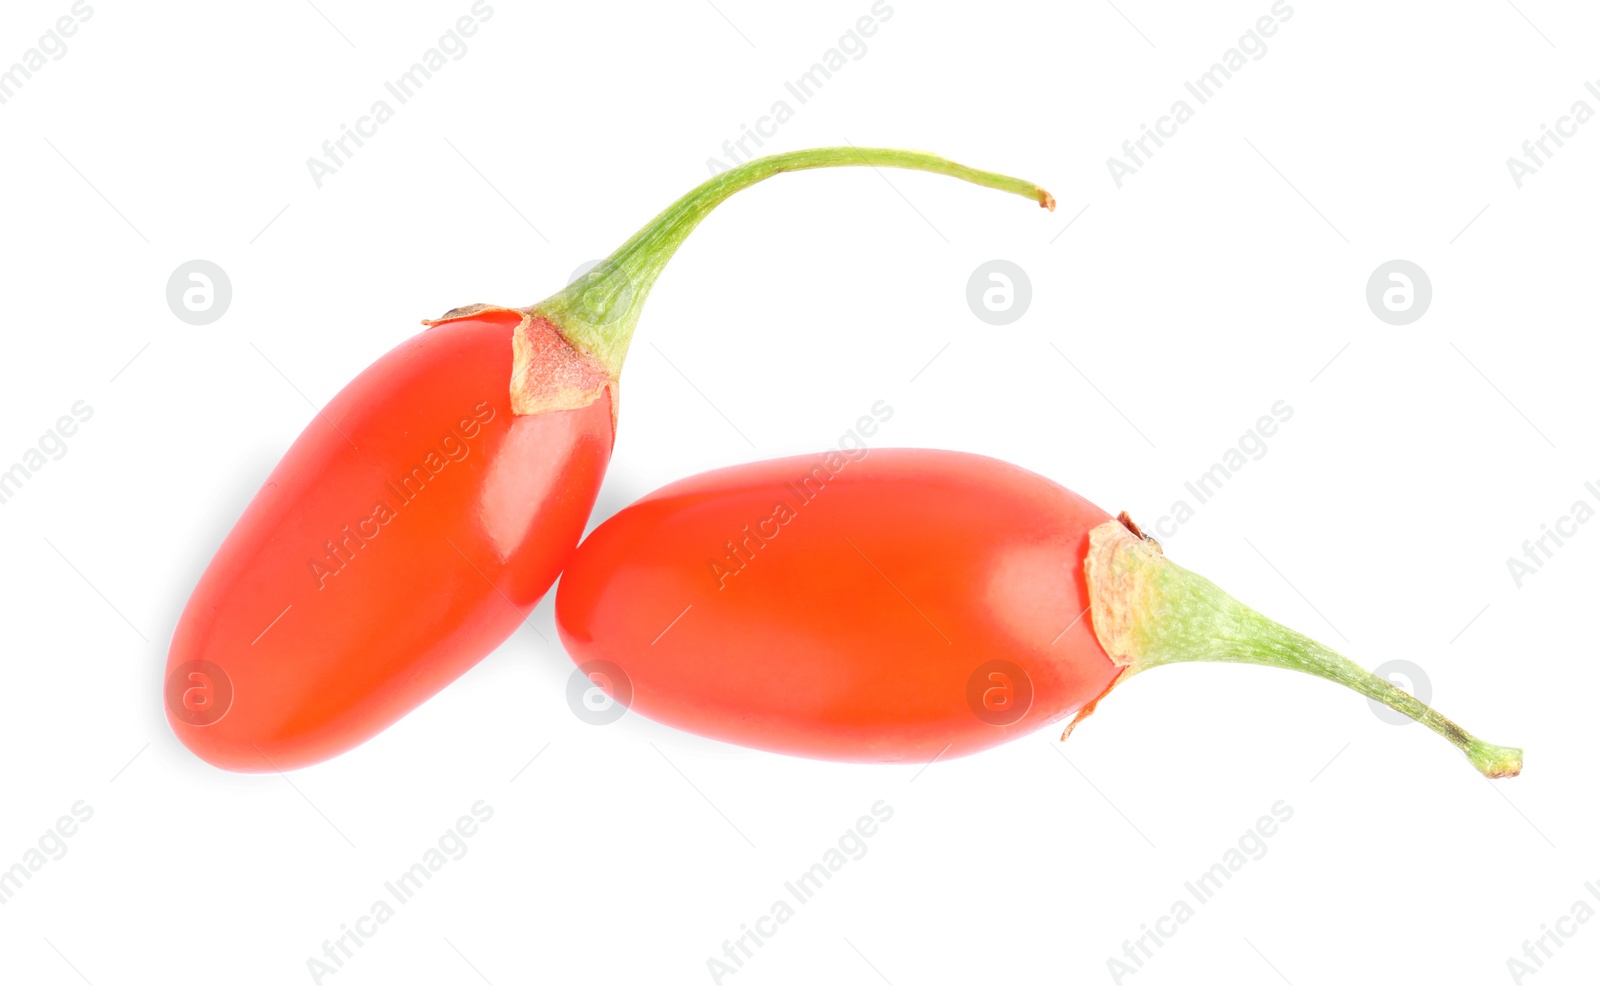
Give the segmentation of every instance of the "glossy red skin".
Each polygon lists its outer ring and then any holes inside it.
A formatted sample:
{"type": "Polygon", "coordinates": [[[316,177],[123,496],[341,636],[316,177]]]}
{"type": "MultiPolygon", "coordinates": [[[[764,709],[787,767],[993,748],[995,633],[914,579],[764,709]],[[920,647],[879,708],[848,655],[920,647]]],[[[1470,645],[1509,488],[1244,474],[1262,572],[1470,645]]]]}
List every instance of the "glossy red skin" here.
{"type": "MultiPolygon", "coordinates": [[[[509,637],[548,589],[581,536],[609,459],[614,433],[608,394],[582,409],[514,417],[509,402],[514,314],[502,312],[439,324],[408,340],[374,363],[340,392],[300,435],[251,501],[207,568],[179,620],[169,654],[168,681],[190,661],[207,660],[222,668],[233,689],[232,704],[218,721],[196,726],[174,714],[172,687],[167,692],[168,721],[184,744],[213,765],[239,771],[283,770],[322,761],[371,738],[456,678],[509,637]],[[344,566],[334,574],[318,575],[311,560],[333,572],[325,541],[345,539],[344,566]],[[390,520],[374,519],[378,503],[389,505],[390,520]],[[412,468],[425,471],[419,488],[412,468]]],[[[203,679],[195,703],[206,701],[203,679]]]]}
{"type": "MultiPolygon", "coordinates": [[[[677,728],[747,746],[808,757],[865,762],[926,762],[980,751],[1066,716],[1103,694],[1118,672],[1092,632],[1083,564],[1090,529],[1111,519],[1103,510],[1047,479],[995,459],[947,451],[882,448],[843,462],[802,507],[795,489],[822,456],[806,456],[748,464],[698,475],[660,489],[613,516],[592,533],[569,562],[558,591],[556,611],[560,635],[575,663],[605,660],[618,666],[632,692],[629,709],[677,728]],[[994,659],[1012,662],[1033,688],[1032,702],[1020,719],[999,725],[980,717],[970,699],[975,671],[994,659]],[[736,575],[718,577],[710,564],[725,557],[724,541],[744,538],[746,525],[759,536],[772,532],[736,575]],[[793,515],[787,523],[773,520],[777,503],[788,503],[793,515]]],[[[1022,694],[1014,670],[997,679],[980,676],[979,695],[992,684],[1022,694]]]]}

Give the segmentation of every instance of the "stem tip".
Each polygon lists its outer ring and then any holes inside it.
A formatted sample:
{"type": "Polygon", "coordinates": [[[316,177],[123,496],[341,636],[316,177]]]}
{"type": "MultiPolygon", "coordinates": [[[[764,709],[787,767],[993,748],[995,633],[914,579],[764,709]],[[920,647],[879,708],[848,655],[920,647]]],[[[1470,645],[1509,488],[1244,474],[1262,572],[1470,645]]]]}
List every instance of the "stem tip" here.
{"type": "Polygon", "coordinates": [[[1519,748],[1503,747],[1473,739],[1465,751],[1470,761],[1486,778],[1495,779],[1517,776],[1522,770],[1523,751],[1519,748]]]}

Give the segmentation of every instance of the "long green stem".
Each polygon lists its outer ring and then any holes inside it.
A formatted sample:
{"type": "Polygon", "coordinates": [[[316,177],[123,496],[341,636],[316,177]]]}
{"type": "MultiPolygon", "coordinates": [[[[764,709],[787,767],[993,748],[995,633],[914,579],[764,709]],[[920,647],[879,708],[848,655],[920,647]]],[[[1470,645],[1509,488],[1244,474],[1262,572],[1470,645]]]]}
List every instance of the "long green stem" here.
{"type": "Polygon", "coordinates": [[[735,193],[780,173],[818,168],[858,166],[900,168],[936,173],[1029,198],[1052,210],[1055,202],[1048,192],[1030,182],[961,165],[929,153],[906,150],[847,146],[811,149],[762,157],[718,174],[677,200],[603,261],[561,291],[530,309],[558,326],[571,344],[595,356],[613,376],[619,373],[643,304],[657,277],[687,236],[712,210],[735,193]]]}
{"type": "Polygon", "coordinates": [[[1514,776],[1521,771],[1522,750],[1485,743],[1408,693],[1321,644],[1271,620],[1234,599],[1210,581],[1167,560],[1153,541],[1135,535],[1124,522],[1112,521],[1093,529],[1086,563],[1095,633],[1114,662],[1127,667],[1119,681],[1134,673],[1166,664],[1201,661],[1257,664],[1300,671],[1342,684],[1423,724],[1461,749],[1480,772],[1491,778],[1514,776]]]}

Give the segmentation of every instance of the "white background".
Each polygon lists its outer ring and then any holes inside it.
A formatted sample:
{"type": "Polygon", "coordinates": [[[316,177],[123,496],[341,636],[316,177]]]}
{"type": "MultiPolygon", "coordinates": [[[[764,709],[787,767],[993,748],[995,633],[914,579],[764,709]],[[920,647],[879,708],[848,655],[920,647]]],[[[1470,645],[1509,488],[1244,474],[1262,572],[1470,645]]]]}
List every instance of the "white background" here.
{"type": "MultiPolygon", "coordinates": [[[[1156,519],[1279,399],[1294,417],[1166,546],[1171,557],[1370,667],[1403,658],[1425,669],[1435,705],[1487,739],[1528,749],[1524,776],[1490,784],[1432,733],[1382,722],[1363,699],[1313,679],[1253,667],[1185,666],[1140,676],[1062,746],[1053,731],[927,770],[815,763],[719,745],[629,716],[602,728],[571,713],[549,598],[504,646],[427,705],[355,752],[288,776],[224,774],[191,756],[167,730],[159,701],[166,646],[187,593],[247,499],[313,412],[364,366],[451,306],[537,301],[708,174],[707,164],[869,10],[869,1],[493,5],[493,18],[320,190],[304,163],[469,10],[469,1],[104,4],[0,112],[1,465],[10,466],[80,399],[94,416],[0,511],[0,868],[17,861],[78,800],[95,815],[0,911],[4,979],[21,983],[304,983],[315,957],[480,798],[494,819],[327,983],[712,982],[707,964],[880,798],[894,818],[727,983],[1115,982],[1107,965],[1280,799],[1294,818],[1127,983],[1515,982],[1506,962],[1600,881],[1594,838],[1595,565],[1600,525],[1587,525],[1519,588],[1505,564],[1600,481],[1594,446],[1596,121],[1518,189],[1504,163],[1600,79],[1599,15],[1585,4],[1530,0],[1418,5],[1301,3],[1254,59],[1119,190],[1105,166],[1265,13],[1270,2],[893,3],[893,17],[767,144],[770,151],[845,143],[919,147],[1042,182],[1061,200],[1057,213],[937,176],[852,169],[784,177],[737,196],[701,227],[658,282],[624,376],[621,429],[596,521],[667,481],[712,466],[826,448],[878,399],[896,409],[876,443],[975,450],[1033,468],[1110,509],[1156,519]],[[1421,264],[1433,281],[1432,307],[1411,326],[1385,325],[1365,305],[1368,274],[1394,257],[1421,264]],[[194,328],[166,308],[167,276],[195,257],[222,265],[235,294],[222,320],[194,328]],[[1027,270],[1034,300],[1019,322],[993,328],[966,308],[967,276],[995,257],[1027,270]]],[[[0,11],[0,66],[19,56],[71,5],[13,0],[0,11]]],[[[1539,986],[1592,981],[1600,962],[1600,921],[1589,921],[1536,973],[1539,986]]]]}

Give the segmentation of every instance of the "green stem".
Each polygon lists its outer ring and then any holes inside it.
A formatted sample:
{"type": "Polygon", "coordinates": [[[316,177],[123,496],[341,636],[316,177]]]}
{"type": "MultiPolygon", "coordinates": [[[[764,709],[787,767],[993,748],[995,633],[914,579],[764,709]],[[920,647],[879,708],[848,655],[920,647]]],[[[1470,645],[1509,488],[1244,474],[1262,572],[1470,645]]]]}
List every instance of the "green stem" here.
{"type": "Polygon", "coordinates": [[[615,378],[620,371],[644,301],[658,276],[686,237],[712,210],[735,193],[780,173],[818,168],[856,166],[904,168],[942,174],[983,186],[1027,197],[1052,210],[1055,203],[1049,193],[1030,182],[971,168],[922,151],[847,146],[804,150],[758,158],[714,176],[676,201],[593,269],[530,310],[554,323],[573,345],[595,356],[615,378]]]}
{"type": "Polygon", "coordinates": [[[1126,521],[1105,522],[1091,532],[1086,566],[1095,633],[1114,662],[1127,667],[1118,682],[1132,674],[1166,664],[1202,661],[1255,664],[1297,670],[1344,685],[1427,726],[1463,751],[1476,768],[1489,778],[1514,776],[1521,771],[1522,750],[1485,743],[1411,695],[1314,640],[1277,623],[1239,602],[1208,580],[1167,560],[1156,543],[1131,531],[1126,521]]]}

